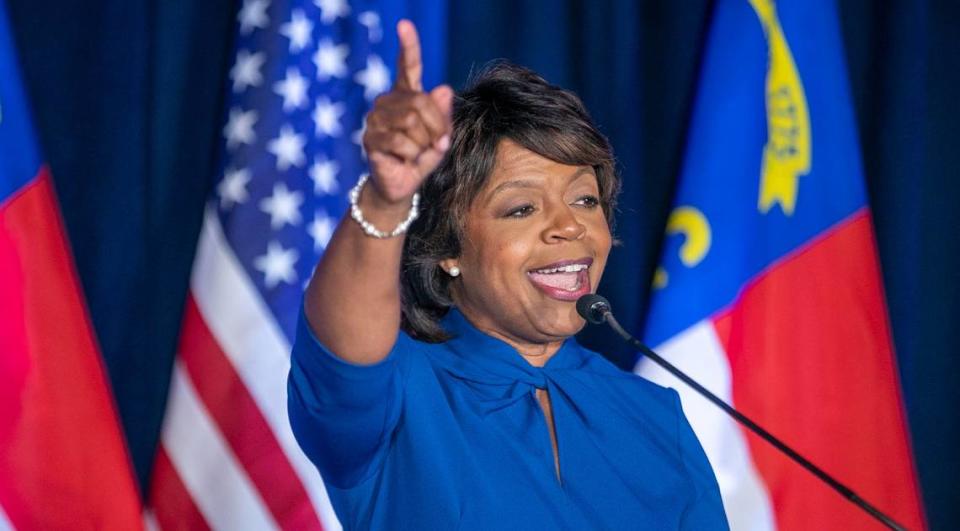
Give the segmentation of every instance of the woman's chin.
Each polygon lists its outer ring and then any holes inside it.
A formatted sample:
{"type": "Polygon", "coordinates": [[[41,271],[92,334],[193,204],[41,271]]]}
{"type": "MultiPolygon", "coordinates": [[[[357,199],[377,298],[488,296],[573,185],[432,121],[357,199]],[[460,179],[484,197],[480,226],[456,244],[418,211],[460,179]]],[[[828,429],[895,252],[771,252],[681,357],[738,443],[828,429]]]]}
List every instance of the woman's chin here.
{"type": "Polygon", "coordinates": [[[553,338],[566,338],[575,335],[584,327],[586,323],[577,313],[574,306],[568,309],[564,308],[559,312],[546,312],[538,316],[538,325],[536,328],[545,336],[553,338]]]}

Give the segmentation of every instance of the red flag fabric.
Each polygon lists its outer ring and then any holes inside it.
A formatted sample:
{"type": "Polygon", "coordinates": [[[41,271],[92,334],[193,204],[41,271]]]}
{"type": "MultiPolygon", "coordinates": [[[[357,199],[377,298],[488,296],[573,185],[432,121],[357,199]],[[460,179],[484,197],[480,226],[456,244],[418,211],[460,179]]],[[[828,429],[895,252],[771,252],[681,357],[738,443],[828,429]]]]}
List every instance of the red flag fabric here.
{"type": "Polygon", "coordinates": [[[0,525],[21,529],[137,529],[142,527],[140,502],[116,412],[71,257],[49,173],[40,161],[16,67],[4,7],[0,2],[0,525]]]}
{"type": "MultiPolygon", "coordinates": [[[[666,357],[907,528],[922,530],[925,524],[894,357],[863,174],[834,0],[780,3],[772,0],[717,0],[707,41],[679,184],[644,336],[666,357]]],[[[880,529],[879,523],[651,363],[642,360],[639,373],[680,390],[685,410],[716,472],[732,530],[825,530],[880,529]]]]}

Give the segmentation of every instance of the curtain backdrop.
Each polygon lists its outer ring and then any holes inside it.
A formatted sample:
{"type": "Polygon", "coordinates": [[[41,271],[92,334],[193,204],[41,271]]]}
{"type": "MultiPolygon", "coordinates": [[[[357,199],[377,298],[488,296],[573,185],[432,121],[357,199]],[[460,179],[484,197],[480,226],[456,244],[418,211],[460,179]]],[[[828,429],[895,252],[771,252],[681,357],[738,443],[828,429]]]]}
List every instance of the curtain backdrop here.
{"type": "MultiPolygon", "coordinates": [[[[203,203],[213,172],[237,0],[106,0],[94,3],[47,0],[7,0],[43,147],[52,168],[75,255],[141,484],[146,484],[155,450],[203,203]]],[[[960,522],[952,481],[960,475],[960,421],[956,412],[960,391],[954,381],[960,373],[960,346],[953,329],[960,320],[960,148],[960,98],[960,44],[955,27],[960,7],[948,2],[904,0],[842,0],[839,6],[890,312],[916,455],[931,528],[950,528],[960,522]]],[[[710,5],[708,0],[595,2],[492,0],[456,3],[450,7],[448,82],[460,87],[473,67],[502,56],[536,69],[548,79],[578,92],[614,145],[625,181],[617,232],[624,244],[615,250],[600,291],[610,297],[624,325],[641,331],[648,292],[679,163],[710,5]]],[[[622,366],[632,365],[628,350],[596,332],[586,333],[584,340],[622,366]]]]}

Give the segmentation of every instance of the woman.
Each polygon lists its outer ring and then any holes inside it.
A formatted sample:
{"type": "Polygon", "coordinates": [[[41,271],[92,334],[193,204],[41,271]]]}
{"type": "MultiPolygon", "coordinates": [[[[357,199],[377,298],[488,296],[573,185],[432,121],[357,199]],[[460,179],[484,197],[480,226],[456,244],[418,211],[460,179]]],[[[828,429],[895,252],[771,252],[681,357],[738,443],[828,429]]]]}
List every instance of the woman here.
{"type": "Polygon", "coordinates": [[[308,288],[292,361],[289,404],[291,421],[301,446],[320,470],[339,518],[347,529],[727,529],[719,494],[709,463],[683,415],[676,394],[621,371],[571,339],[585,324],[575,311],[575,299],[596,289],[612,243],[610,224],[618,183],[608,142],[596,130],[578,99],[524,69],[500,64],[482,72],[454,103],[448,86],[422,92],[419,41],[412,23],[398,25],[401,49],[395,88],[378,99],[368,118],[364,142],[372,176],[354,189],[352,218],[340,224],[308,288]]]}

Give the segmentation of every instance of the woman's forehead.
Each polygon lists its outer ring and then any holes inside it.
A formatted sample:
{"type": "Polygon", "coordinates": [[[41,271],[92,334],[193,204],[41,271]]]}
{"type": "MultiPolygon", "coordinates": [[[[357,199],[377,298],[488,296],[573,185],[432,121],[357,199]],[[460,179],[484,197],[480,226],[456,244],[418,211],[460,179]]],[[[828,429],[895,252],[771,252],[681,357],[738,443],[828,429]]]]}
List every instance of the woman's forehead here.
{"type": "Polygon", "coordinates": [[[485,191],[493,191],[512,181],[531,181],[523,184],[533,184],[537,182],[544,185],[543,181],[556,181],[549,184],[566,184],[583,175],[596,176],[593,167],[586,165],[582,166],[566,165],[549,159],[522,146],[506,138],[498,146],[494,166],[484,187],[485,191]]]}

